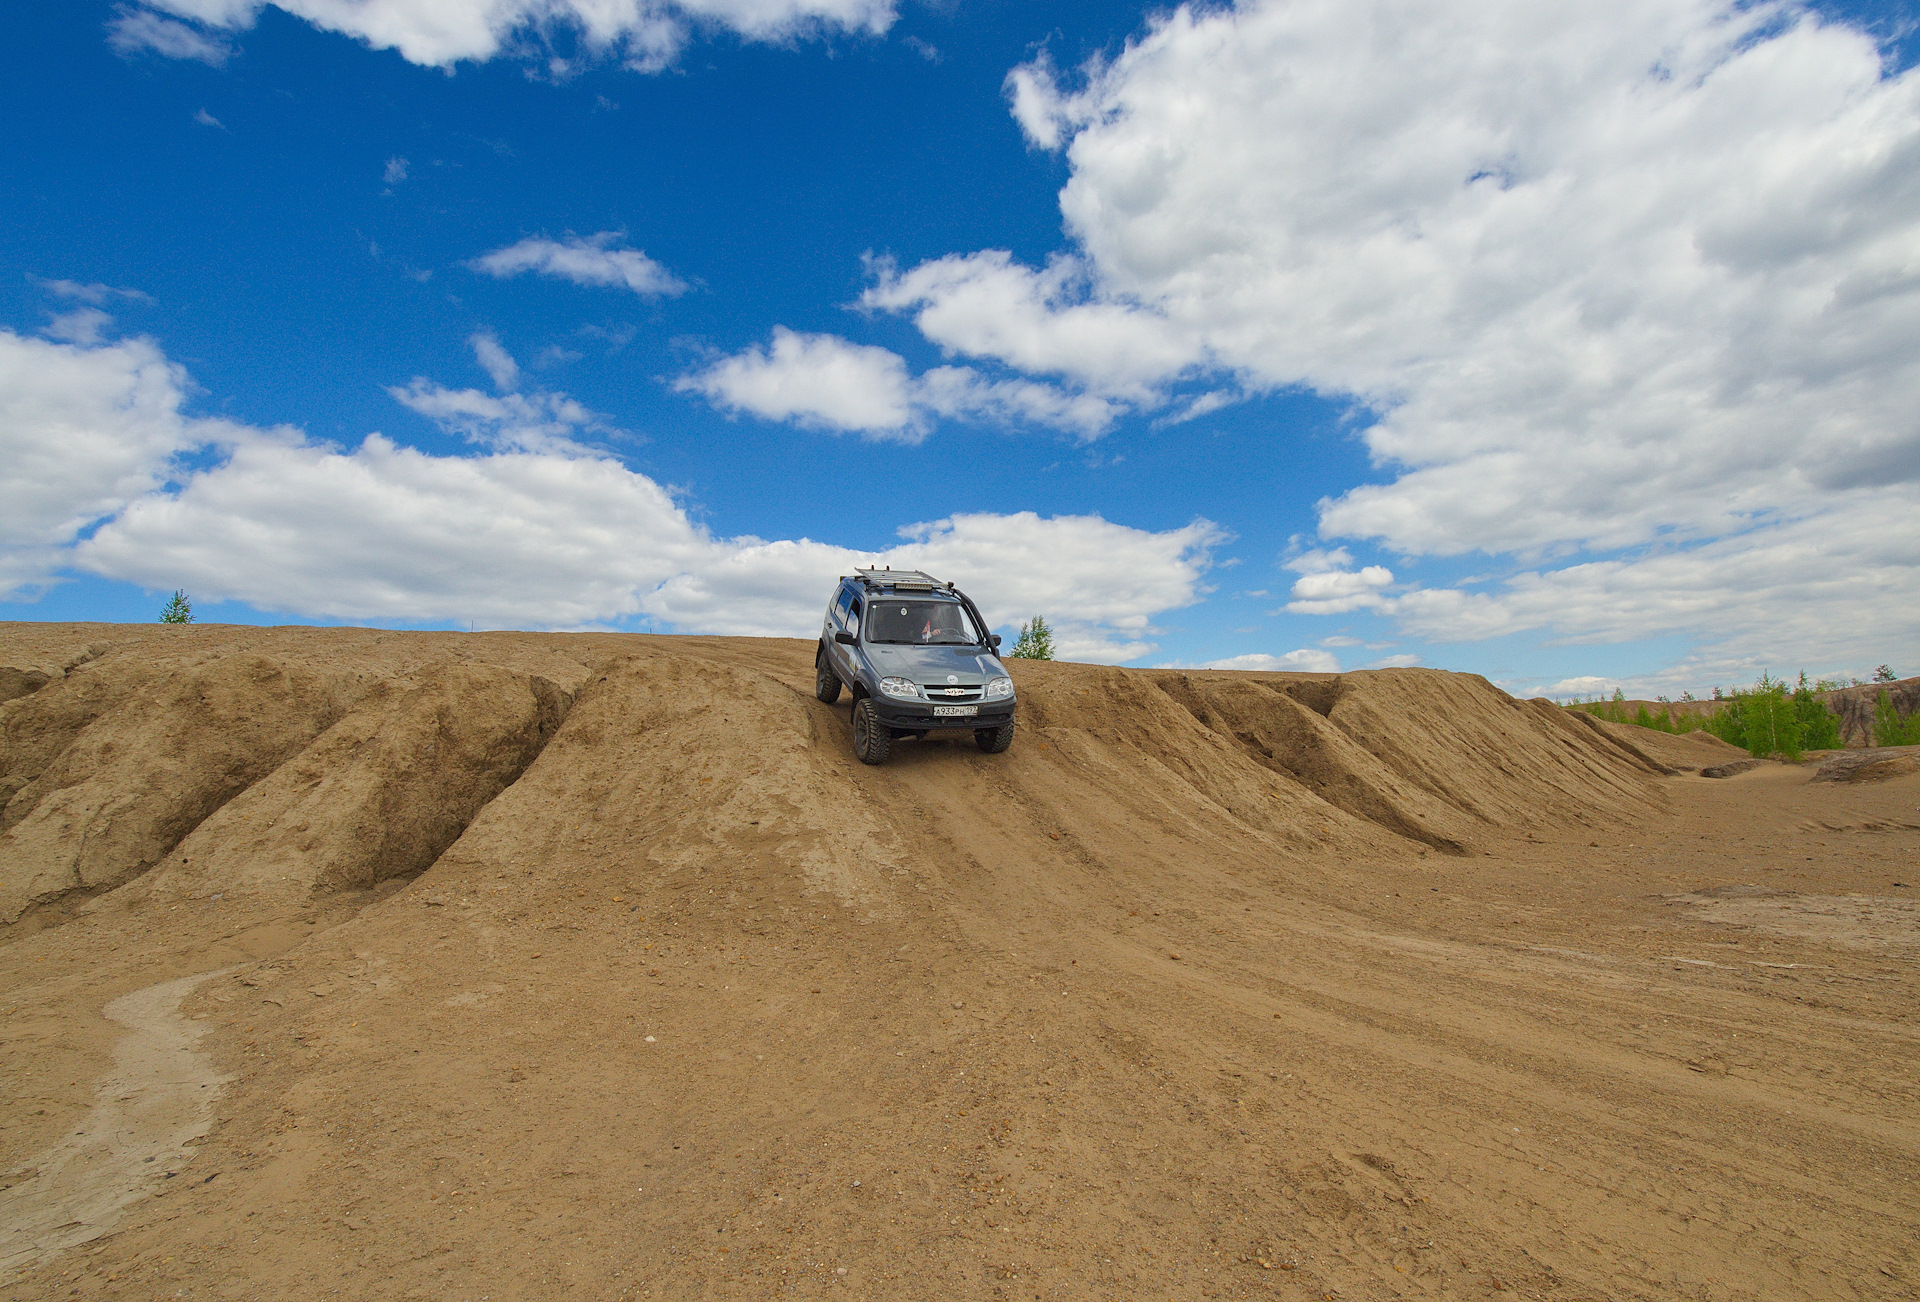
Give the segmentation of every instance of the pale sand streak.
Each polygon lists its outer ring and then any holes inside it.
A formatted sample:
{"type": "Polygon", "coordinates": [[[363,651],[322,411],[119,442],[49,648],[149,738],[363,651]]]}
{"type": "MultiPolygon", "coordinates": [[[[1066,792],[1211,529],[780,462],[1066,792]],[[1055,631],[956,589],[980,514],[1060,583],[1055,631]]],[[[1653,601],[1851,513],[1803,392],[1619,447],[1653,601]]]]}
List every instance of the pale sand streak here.
{"type": "Polygon", "coordinates": [[[37,1173],[0,1193],[0,1272],[15,1273],[110,1231],[127,1207],[163,1184],[190,1180],[184,1173],[169,1181],[168,1172],[180,1172],[192,1156],[188,1144],[211,1129],[213,1105],[229,1077],[216,1074],[210,1059],[194,1047],[207,1028],[181,1015],[180,1004],[196,985],[217,973],[204,973],[153,985],[118,998],[104,1007],[105,1016],[129,1028],[116,1047],[114,1070],[97,1086],[97,1100],[77,1128],[29,1163],[37,1173]]]}

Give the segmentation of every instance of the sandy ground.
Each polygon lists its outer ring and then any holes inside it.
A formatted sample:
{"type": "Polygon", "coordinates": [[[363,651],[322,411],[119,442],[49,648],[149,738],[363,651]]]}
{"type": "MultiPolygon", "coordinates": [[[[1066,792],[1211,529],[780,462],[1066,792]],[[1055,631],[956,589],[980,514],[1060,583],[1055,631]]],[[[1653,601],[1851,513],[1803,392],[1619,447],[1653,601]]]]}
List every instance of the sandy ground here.
{"type": "Polygon", "coordinates": [[[0,659],[27,693],[0,707],[0,1028],[1,1298],[1750,1298],[1913,1297],[1920,1188],[1920,775],[1813,784],[1813,765],[1701,778],[1730,747],[1593,724],[1444,673],[1237,675],[1018,665],[1022,733],[1006,756],[946,742],[903,744],[880,770],[852,760],[845,710],[812,700],[810,644],[761,640],[0,624],[0,659]]]}

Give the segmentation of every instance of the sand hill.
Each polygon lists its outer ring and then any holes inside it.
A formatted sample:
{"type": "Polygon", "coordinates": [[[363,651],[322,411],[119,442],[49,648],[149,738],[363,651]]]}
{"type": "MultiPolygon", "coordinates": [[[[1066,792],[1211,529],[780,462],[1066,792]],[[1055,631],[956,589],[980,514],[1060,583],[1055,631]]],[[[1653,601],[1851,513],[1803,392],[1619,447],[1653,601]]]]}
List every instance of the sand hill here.
{"type": "Polygon", "coordinates": [[[1698,773],[1740,754],[1707,736],[1666,737],[1507,697],[1480,678],[1427,671],[1265,676],[1020,663],[1021,735],[1003,757],[941,742],[906,745],[880,770],[852,760],[845,711],[811,699],[811,644],[772,640],[5,624],[0,635],[0,1019],[4,1019],[0,1296],[463,1298],[1901,1297],[1920,1283],[1911,1222],[1920,1165],[1914,1002],[1920,942],[1920,774],[1842,785],[1773,763],[1718,781],[1698,773]]]}

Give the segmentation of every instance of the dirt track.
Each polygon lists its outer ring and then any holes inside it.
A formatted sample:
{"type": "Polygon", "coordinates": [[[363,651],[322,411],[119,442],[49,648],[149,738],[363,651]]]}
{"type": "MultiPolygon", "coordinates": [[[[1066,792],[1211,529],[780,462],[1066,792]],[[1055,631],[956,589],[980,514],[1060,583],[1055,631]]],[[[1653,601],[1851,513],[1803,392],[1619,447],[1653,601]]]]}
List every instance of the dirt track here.
{"type": "Polygon", "coordinates": [[[1435,671],[1256,676],[1020,664],[1021,736],[1004,757],[946,744],[903,745],[883,770],[852,761],[844,712],[812,701],[810,644],[759,640],[6,624],[0,658],[25,694],[0,707],[0,969],[3,1297],[859,1298],[1912,1297],[1919,1282],[1920,774],[1845,786],[1778,764],[1720,781],[1691,772],[1734,755],[1717,741],[1605,727],[1435,671]],[[123,997],[213,971],[174,1009],[123,997]],[[118,1171],[119,1211],[83,1173],[118,1171]]]}

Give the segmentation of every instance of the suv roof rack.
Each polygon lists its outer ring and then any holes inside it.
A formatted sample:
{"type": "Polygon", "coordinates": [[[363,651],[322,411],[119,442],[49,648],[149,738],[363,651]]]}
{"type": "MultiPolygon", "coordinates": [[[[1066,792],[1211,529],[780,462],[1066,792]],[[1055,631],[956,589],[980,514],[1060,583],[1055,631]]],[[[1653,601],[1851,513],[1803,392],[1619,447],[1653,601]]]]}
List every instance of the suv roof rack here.
{"type": "Polygon", "coordinates": [[[953,586],[919,570],[893,570],[889,568],[864,568],[856,568],[856,573],[869,588],[890,587],[897,591],[921,591],[950,590],[953,586]]]}

